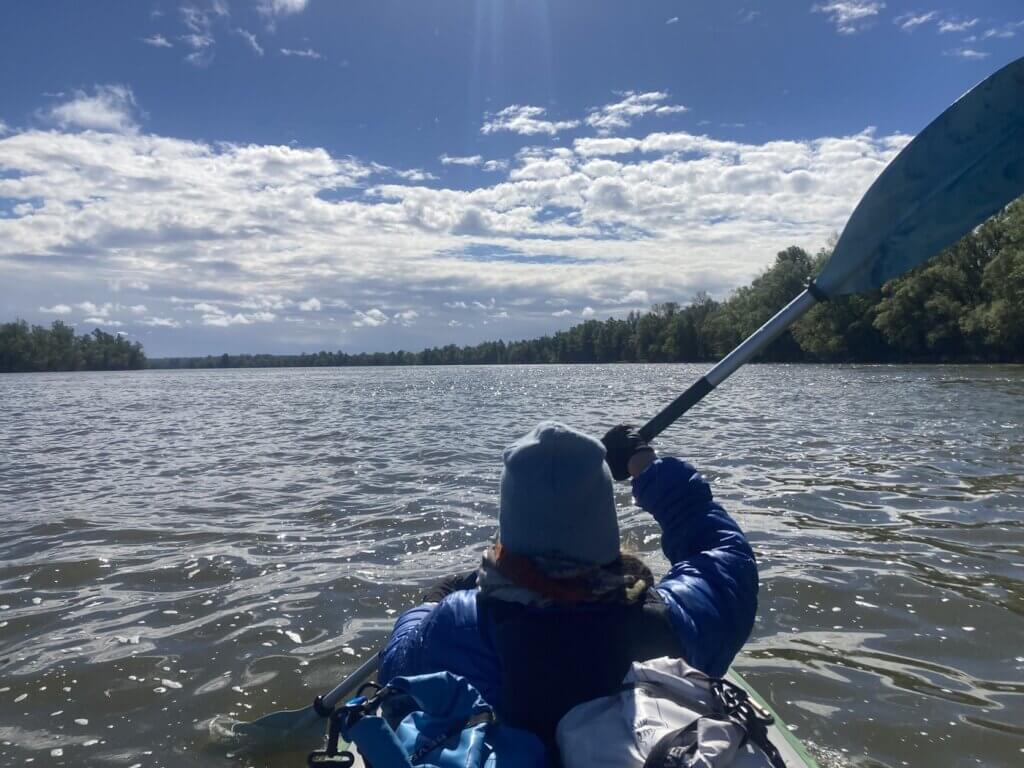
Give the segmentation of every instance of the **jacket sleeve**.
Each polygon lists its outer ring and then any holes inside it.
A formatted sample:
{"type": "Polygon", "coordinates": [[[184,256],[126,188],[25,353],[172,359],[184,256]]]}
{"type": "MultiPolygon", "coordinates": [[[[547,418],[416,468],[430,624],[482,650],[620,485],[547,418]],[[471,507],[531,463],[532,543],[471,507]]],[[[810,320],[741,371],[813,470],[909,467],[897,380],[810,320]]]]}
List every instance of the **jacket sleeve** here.
{"type": "Polygon", "coordinates": [[[682,644],[686,661],[710,675],[721,676],[749,636],[757,609],[758,575],[754,554],[739,526],[713,498],[709,485],[691,464],[673,458],[661,458],[650,465],[633,483],[634,496],[638,505],[653,515],[662,528],[662,550],[672,566],[657,588],[668,604],[671,621],[682,644]]]}
{"type": "Polygon", "coordinates": [[[476,604],[477,589],[454,591],[438,603],[426,603],[406,611],[397,620],[392,634],[380,657],[379,681],[385,683],[397,676],[410,676],[447,670],[466,677],[487,701],[498,701],[499,668],[492,638],[486,628],[479,625],[476,604]]]}

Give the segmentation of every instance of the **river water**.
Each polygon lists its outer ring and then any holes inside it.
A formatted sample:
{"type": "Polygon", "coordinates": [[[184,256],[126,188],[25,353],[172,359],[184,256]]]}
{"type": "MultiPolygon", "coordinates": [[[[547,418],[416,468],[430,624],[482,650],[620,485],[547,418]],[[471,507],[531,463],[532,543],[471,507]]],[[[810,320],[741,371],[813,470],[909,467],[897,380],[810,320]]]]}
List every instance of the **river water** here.
{"type": "MultiPolygon", "coordinates": [[[[686,365],[163,371],[0,376],[0,765],[197,766],[302,765],[295,755],[233,754],[210,742],[203,724],[218,713],[248,719],[276,709],[303,706],[379,647],[397,614],[440,574],[472,566],[494,530],[501,448],[543,418],[555,418],[596,433],[622,420],[644,421],[702,372],[686,365]]],[[[759,558],[762,580],[758,625],[736,665],[828,766],[1020,766],[1024,761],[1024,369],[1018,367],[919,367],[751,366],[739,373],[663,436],[658,449],[693,460],[749,534],[759,558]]],[[[624,540],[663,571],[656,525],[633,505],[625,485],[618,491],[624,540]]]]}

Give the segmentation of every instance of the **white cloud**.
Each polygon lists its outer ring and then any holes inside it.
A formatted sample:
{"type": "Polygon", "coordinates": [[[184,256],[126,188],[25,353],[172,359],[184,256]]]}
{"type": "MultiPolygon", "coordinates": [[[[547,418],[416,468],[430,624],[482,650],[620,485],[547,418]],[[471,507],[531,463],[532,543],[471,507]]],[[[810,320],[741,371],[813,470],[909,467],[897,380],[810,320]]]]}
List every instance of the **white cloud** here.
{"type": "Polygon", "coordinates": [[[101,316],[96,317],[85,317],[82,322],[85,324],[97,326],[117,327],[121,327],[125,324],[120,321],[101,316]]]}
{"type": "Polygon", "coordinates": [[[133,133],[137,128],[133,114],[135,107],[135,100],[131,89],[124,85],[96,85],[91,96],[83,91],[76,91],[71,100],[51,108],[48,113],[48,117],[62,128],[77,128],[118,133],[133,133]]]}
{"type": "Polygon", "coordinates": [[[438,157],[443,165],[479,166],[484,161],[481,155],[466,156],[451,156],[444,154],[438,157]]]}
{"type": "Polygon", "coordinates": [[[253,313],[237,313],[233,315],[221,314],[204,314],[202,317],[203,324],[208,326],[223,327],[227,327],[235,325],[248,325],[256,323],[266,323],[273,322],[276,318],[276,314],[269,312],[257,312],[253,313]]]}
{"type": "Polygon", "coordinates": [[[589,306],[585,306],[581,312],[581,317],[586,318],[592,318],[595,314],[595,310],[589,306]]]}
{"type": "Polygon", "coordinates": [[[555,317],[563,317],[571,315],[572,311],[568,309],[563,309],[550,313],[555,317]]]}
{"type": "MultiPolygon", "coordinates": [[[[1024,20],[1016,22],[1012,22],[996,27],[989,28],[981,35],[982,39],[989,39],[993,38],[1004,39],[1009,39],[1015,37],[1018,31],[1024,27],[1024,20]]],[[[3,131],[0,131],[1,136],[3,131]]]]}
{"type": "Polygon", "coordinates": [[[4,120],[0,120],[0,138],[7,134],[11,132],[11,130],[4,120]]]}
{"type": "Polygon", "coordinates": [[[320,53],[311,48],[301,49],[297,49],[281,48],[280,51],[283,55],[290,57],[296,57],[319,60],[324,58],[320,53]]]}
{"type": "MultiPolygon", "coordinates": [[[[64,296],[37,291],[56,270],[94,298],[70,316],[127,320],[132,310],[97,300],[115,284],[125,287],[128,307],[138,301],[127,286],[152,284],[143,317],[191,317],[197,335],[204,325],[243,328],[299,312],[298,305],[316,295],[323,308],[347,306],[323,293],[349,297],[363,312],[343,311],[347,331],[385,326],[392,331],[371,343],[384,344],[406,332],[396,315],[414,306],[416,328],[442,328],[453,315],[506,322],[509,332],[533,334],[524,317],[549,322],[551,311],[582,306],[633,308],[706,289],[717,295],[750,279],[780,249],[795,243],[813,250],[844,223],[860,196],[909,137],[867,131],[847,136],[757,143],[725,140],[681,131],[652,133],[634,138],[588,138],[557,148],[533,148],[518,155],[513,167],[467,188],[430,187],[389,175],[374,164],[312,148],[198,142],[141,133],[106,133],[31,129],[0,138],[0,199],[33,203],[32,212],[0,217],[0,282],[23,280],[48,306],[64,296]],[[28,253],[39,266],[38,280],[8,266],[28,253]],[[546,307],[543,300],[556,295],[569,303],[546,307]],[[499,317],[513,306],[515,318],[499,317]]],[[[36,312],[40,298],[19,306],[16,296],[13,311],[36,312]]]]}
{"type": "Polygon", "coordinates": [[[108,281],[108,285],[113,292],[119,292],[123,289],[132,289],[142,291],[149,291],[150,287],[145,281],[128,278],[116,278],[108,281]]]}
{"type": "MultiPolygon", "coordinates": [[[[210,11],[201,10],[193,6],[183,6],[179,9],[187,33],[178,37],[192,52],[185,56],[185,61],[197,67],[205,67],[212,61],[215,39],[213,35],[213,24],[210,11]]],[[[211,11],[216,15],[222,15],[215,6],[211,11]]]]}
{"type": "Polygon", "coordinates": [[[487,115],[481,129],[481,133],[488,134],[504,131],[512,132],[522,135],[536,135],[540,134],[555,135],[561,131],[574,128],[579,125],[579,120],[552,121],[545,119],[546,110],[541,107],[525,105],[511,105],[496,113],[487,115]]]}
{"type": "Polygon", "coordinates": [[[127,310],[133,314],[139,315],[144,314],[148,311],[145,305],[140,304],[138,305],[134,305],[127,307],[127,310]]]}
{"type": "Polygon", "coordinates": [[[146,319],[139,321],[140,324],[145,326],[158,327],[179,328],[183,325],[178,321],[172,318],[154,317],[150,317],[146,319]]]}
{"type": "Polygon", "coordinates": [[[264,54],[264,50],[257,40],[255,34],[241,28],[236,28],[235,32],[245,40],[249,46],[257,55],[262,57],[264,54]]]}
{"type": "Polygon", "coordinates": [[[834,0],[830,2],[817,4],[812,7],[812,12],[822,13],[827,15],[840,34],[855,34],[863,29],[886,7],[886,3],[879,0],[834,0]]]}
{"type": "Polygon", "coordinates": [[[320,311],[322,307],[321,303],[316,297],[312,297],[307,300],[299,302],[297,306],[301,311],[312,312],[320,311]]]}
{"type": "Polygon", "coordinates": [[[981,60],[989,57],[991,53],[968,48],[958,48],[943,52],[947,55],[968,60],[981,60]]]}
{"type": "Polygon", "coordinates": [[[46,307],[40,306],[38,310],[42,313],[47,314],[65,315],[71,313],[72,309],[71,307],[65,304],[57,304],[51,307],[46,307]]]}
{"type": "Polygon", "coordinates": [[[490,172],[494,172],[506,170],[508,168],[509,164],[507,160],[488,160],[483,163],[482,168],[485,171],[490,172]]]}
{"type": "Polygon", "coordinates": [[[419,313],[411,309],[407,309],[393,315],[393,319],[401,325],[408,326],[413,325],[415,320],[419,317],[419,313]]]}
{"type": "Polygon", "coordinates": [[[919,14],[908,13],[896,17],[894,21],[902,30],[911,31],[917,27],[932,21],[938,17],[938,12],[933,10],[925,13],[919,14]]]}
{"type": "Polygon", "coordinates": [[[614,130],[630,126],[634,120],[648,114],[662,115],[686,112],[687,108],[681,105],[665,105],[660,103],[669,97],[667,93],[657,91],[641,93],[628,91],[621,94],[622,98],[619,102],[608,104],[592,110],[586,119],[587,123],[604,135],[614,130]]]}
{"type": "Polygon", "coordinates": [[[669,18],[666,22],[665,21],[666,25],[672,25],[678,23],[680,19],[679,18],[678,16],[677,16],[669,18]]]}
{"type": "Polygon", "coordinates": [[[389,319],[386,314],[377,308],[373,308],[365,313],[358,311],[354,312],[356,317],[352,322],[352,325],[358,327],[378,327],[387,324],[389,319]]]}
{"type": "Polygon", "coordinates": [[[108,302],[101,306],[89,301],[83,301],[73,306],[86,314],[101,317],[108,317],[111,311],[115,308],[113,304],[108,302]]]}
{"type": "Polygon", "coordinates": [[[143,43],[153,47],[172,48],[173,44],[160,34],[154,34],[152,35],[141,39],[143,43]]]}
{"type": "Polygon", "coordinates": [[[939,33],[956,33],[965,31],[972,28],[978,24],[980,19],[975,18],[967,20],[957,19],[958,20],[949,19],[941,21],[938,28],[939,33]]]}
{"type": "Polygon", "coordinates": [[[269,17],[276,17],[300,13],[305,10],[308,4],[308,0],[260,0],[257,7],[259,12],[269,17]]]}

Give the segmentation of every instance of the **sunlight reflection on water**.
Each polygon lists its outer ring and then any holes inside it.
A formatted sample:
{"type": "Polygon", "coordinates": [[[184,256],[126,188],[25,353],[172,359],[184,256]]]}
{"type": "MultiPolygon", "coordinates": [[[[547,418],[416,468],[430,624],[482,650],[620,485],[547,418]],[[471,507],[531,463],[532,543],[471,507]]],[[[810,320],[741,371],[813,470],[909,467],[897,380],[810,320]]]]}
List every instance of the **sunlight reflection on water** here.
{"type": "MultiPolygon", "coordinates": [[[[193,725],[220,713],[247,719],[278,708],[303,706],[381,644],[394,618],[438,574],[472,565],[495,528],[500,450],[542,418],[557,418],[597,433],[620,420],[644,421],[701,373],[698,366],[535,367],[263,370],[0,376],[0,562],[0,764],[22,764],[29,756],[59,764],[224,765],[225,755],[205,748],[193,725]]],[[[1011,367],[921,367],[755,366],[744,370],[662,437],[660,450],[693,459],[749,533],[759,556],[762,578],[760,618],[738,666],[825,762],[867,758],[866,765],[1019,765],[1024,741],[1024,660],[1020,648],[1024,594],[1024,369],[1011,367]]],[[[624,540],[663,570],[655,524],[619,494],[624,540]]]]}

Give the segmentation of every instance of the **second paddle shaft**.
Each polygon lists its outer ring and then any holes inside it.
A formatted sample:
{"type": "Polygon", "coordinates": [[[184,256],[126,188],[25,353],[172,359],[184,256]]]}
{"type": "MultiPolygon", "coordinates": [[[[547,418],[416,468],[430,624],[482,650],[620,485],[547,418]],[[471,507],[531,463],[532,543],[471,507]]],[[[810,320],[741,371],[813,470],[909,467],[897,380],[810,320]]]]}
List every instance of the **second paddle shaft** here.
{"type": "Polygon", "coordinates": [[[740,367],[751,360],[816,304],[821,294],[818,289],[807,288],[746,339],[708,372],[641,428],[640,434],[646,442],[652,440],[740,367]]]}

